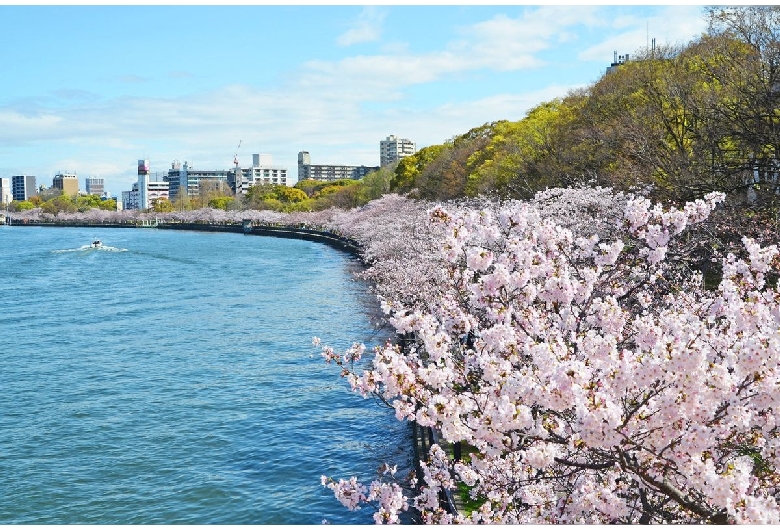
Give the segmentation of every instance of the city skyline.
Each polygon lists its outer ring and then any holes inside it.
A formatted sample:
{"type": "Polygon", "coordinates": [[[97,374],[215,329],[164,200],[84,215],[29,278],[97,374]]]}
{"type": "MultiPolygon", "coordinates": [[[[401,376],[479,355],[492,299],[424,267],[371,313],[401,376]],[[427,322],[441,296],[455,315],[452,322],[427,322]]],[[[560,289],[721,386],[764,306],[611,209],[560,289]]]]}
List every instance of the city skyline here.
{"type": "Polygon", "coordinates": [[[654,39],[658,45],[686,44],[706,30],[702,6],[308,6],[0,6],[4,29],[0,54],[6,67],[0,106],[0,176],[35,175],[42,184],[61,171],[105,179],[105,189],[116,195],[136,181],[136,160],[149,158],[153,172],[165,173],[175,159],[200,169],[232,168],[235,152],[242,167],[251,165],[252,153],[267,153],[294,175],[299,151],[308,151],[321,164],[379,165],[379,142],[392,135],[413,140],[419,150],[498,119],[519,120],[534,106],[596,81],[611,63],[614,54],[634,54],[654,39]]]}

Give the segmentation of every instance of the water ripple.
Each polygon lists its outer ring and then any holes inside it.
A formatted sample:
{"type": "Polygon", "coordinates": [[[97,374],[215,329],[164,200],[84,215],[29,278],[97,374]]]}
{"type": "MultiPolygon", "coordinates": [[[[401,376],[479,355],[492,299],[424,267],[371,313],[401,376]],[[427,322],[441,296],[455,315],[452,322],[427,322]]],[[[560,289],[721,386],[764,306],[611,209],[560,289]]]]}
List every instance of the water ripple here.
{"type": "Polygon", "coordinates": [[[325,365],[309,343],[313,334],[340,349],[364,337],[381,343],[369,321],[375,306],[364,286],[350,277],[353,261],[333,249],[310,242],[226,234],[108,229],[100,231],[104,249],[84,249],[94,237],[91,229],[0,227],[0,242],[7,251],[0,256],[0,267],[8,281],[0,283],[0,296],[5,305],[0,320],[0,524],[319,524],[323,518],[342,524],[372,522],[368,511],[347,512],[318,481],[321,474],[369,479],[383,460],[411,466],[407,429],[391,412],[352,394],[332,367],[325,365]]]}

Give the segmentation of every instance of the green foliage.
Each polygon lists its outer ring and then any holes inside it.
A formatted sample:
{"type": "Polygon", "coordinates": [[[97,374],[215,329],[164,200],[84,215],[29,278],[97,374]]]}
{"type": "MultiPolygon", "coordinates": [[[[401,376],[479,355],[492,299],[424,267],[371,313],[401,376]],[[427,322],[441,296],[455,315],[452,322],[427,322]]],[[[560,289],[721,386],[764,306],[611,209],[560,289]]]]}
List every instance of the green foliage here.
{"type": "Polygon", "coordinates": [[[390,191],[390,183],[395,174],[395,170],[397,163],[380,168],[379,170],[370,173],[363,178],[360,182],[360,186],[357,192],[357,199],[360,204],[366,204],[372,200],[380,198],[390,191]]]}
{"type": "Polygon", "coordinates": [[[396,164],[386,166],[368,174],[362,180],[344,179],[329,181],[309,179],[297,182],[293,188],[287,188],[281,192],[286,198],[281,197],[279,189],[267,189],[262,192],[258,191],[262,196],[275,198],[293,205],[284,207],[284,211],[307,211],[327,209],[333,207],[351,208],[365,204],[370,201],[379,198],[390,191],[390,182],[394,176],[396,164]],[[296,195],[298,191],[302,192],[307,196],[296,195]]]}
{"type": "Polygon", "coordinates": [[[320,210],[332,207],[347,209],[356,207],[360,205],[359,192],[362,186],[361,181],[350,180],[345,183],[323,187],[315,197],[316,203],[313,205],[315,209],[320,210]]]}
{"type": "Polygon", "coordinates": [[[12,211],[17,212],[34,209],[36,207],[34,203],[28,199],[24,201],[12,201],[9,205],[9,210],[12,211]]]}
{"type": "Polygon", "coordinates": [[[474,489],[461,482],[457,482],[457,493],[462,501],[463,507],[464,515],[470,516],[472,512],[479,509],[487,500],[487,498],[481,496],[475,499],[471,498],[471,490],[474,489]]]}
{"type": "Polygon", "coordinates": [[[235,201],[233,197],[222,196],[210,199],[208,202],[209,207],[216,209],[228,210],[235,201]]]}
{"type": "Polygon", "coordinates": [[[343,179],[328,181],[323,181],[311,179],[306,179],[297,183],[294,187],[306,193],[307,196],[311,198],[317,198],[323,195],[323,190],[328,189],[324,194],[325,195],[333,193],[334,189],[341,187],[354,185],[358,181],[350,179],[343,179]]]}
{"type": "Polygon", "coordinates": [[[474,152],[467,161],[470,171],[465,189],[466,196],[475,196],[482,193],[495,193],[502,196],[510,196],[528,198],[538,191],[554,183],[547,177],[556,170],[551,165],[562,160],[555,151],[556,139],[563,136],[564,129],[572,119],[572,109],[577,99],[575,95],[564,100],[558,99],[540,105],[530,110],[524,119],[518,122],[500,121],[493,124],[490,130],[490,135],[484,147],[474,152]]]}
{"type": "Polygon", "coordinates": [[[284,211],[285,204],[278,200],[279,199],[268,197],[270,198],[263,199],[260,208],[261,210],[265,209],[277,211],[284,211]]]}
{"type": "Polygon", "coordinates": [[[274,185],[270,184],[257,184],[250,187],[245,195],[244,200],[247,208],[252,209],[274,209],[266,206],[264,200],[269,199],[278,200],[275,195],[274,190],[274,185]]]}
{"type": "Polygon", "coordinates": [[[103,201],[101,200],[100,196],[92,194],[93,195],[76,196],[74,201],[77,209],[80,212],[85,212],[91,209],[96,208],[100,208],[103,201]]]}
{"type": "Polygon", "coordinates": [[[401,159],[395,170],[395,174],[390,183],[390,190],[396,192],[405,192],[409,191],[415,187],[417,176],[433,161],[439,159],[443,152],[447,150],[449,146],[443,145],[433,145],[421,149],[413,155],[401,159]]]}
{"type": "Polygon", "coordinates": [[[281,201],[287,203],[296,203],[304,201],[308,199],[308,195],[303,191],[299,189],[280,185],[275,188],[275,196],[281,201]]]}
{"type": "Polygon", "coordinates": [[[270,209],[278,211],[287,211],[289,204],[305,203],[309,198],[307,194],[299,188],[273,184],[258,184],[249,188],[245,197],[245,203],[248,208],[259,209],[270,209]]]}
{"type": "Polygon", "coordinates": [[[175,210],[174,204],[167,198],[161,197],[152,200],[151,209],[152,211],[161,213],[166,212],[171,212],[175,210]]]}
{"type": "Polygon", "coordinates": [[[69,197],[65,195],[60,195],[56,197],[48,200],[41,204],[40,207],[44,212],[55,215],[61,212],[71,213],[78,212],[77,197],[69,197]]]}

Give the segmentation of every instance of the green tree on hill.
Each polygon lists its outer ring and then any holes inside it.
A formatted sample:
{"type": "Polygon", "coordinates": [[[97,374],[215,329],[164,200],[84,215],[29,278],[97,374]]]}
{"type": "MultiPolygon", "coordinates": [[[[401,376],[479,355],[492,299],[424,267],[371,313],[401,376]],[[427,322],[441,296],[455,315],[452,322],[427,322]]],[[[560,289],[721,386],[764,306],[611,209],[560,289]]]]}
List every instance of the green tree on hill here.
{"type": "Polygon", "coordinates": [[[401,159],[395,171],[395,175],[390,182],[390,190],[396,192],[407,192],[415,187],[415,182],[417,177],[429,163],[437,159],[446,148],[446,145],[433,145],[421,149],[413,155],[401,159]]]}
{"type": "Polygon", "coordinates": [[[395,170],[398,164],[398,162],[382,167],[378,170],[370,173],[363,178],[360,182],[360,186],[357,192],[357,199],[360,204],[365,204],[372,200],[380,198],[386,193],[390,192],[390,183],[395,174],[395,170]]]}

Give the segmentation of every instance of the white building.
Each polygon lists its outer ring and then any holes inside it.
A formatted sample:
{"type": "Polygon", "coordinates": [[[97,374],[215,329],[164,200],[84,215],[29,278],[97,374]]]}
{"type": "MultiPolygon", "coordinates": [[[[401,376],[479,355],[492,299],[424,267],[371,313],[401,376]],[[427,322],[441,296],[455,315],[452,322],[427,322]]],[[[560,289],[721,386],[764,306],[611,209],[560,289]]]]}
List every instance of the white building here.
{"type": "Polygon", "coordinates": [[[146,210],[152,207],[155,199],[162,198],[169,199],[169,183],[164,181],[150,181],[149,160],[143,160],[138,160],[138,179],[130,191],[123,191],[121,201],[122,205],[122,209],[131,210],[146,210]]]}
{"type": "Polygon", "coordinates": [[[231,170],[228,176],[228,183],[235,194],[238,195],[246,194],[250,187],[257,184],[263,184],[288,185],[288,172],[287,168],[280,166],[274,166],[272,156],[268,154],[253,154],[253,162],[252,167],[246,168],[235,168],[231,170]]]}
{"type": "Polygon", "coordinates": [[[4,207],[8,205],[13,199],[11,187],[11,179],[7,178],[0,178],[0,206],[4,207]]]}
{"type": "Polygon", "coordinates": [[[169,199],[169,182],[163,182],[155,181],[153,182],[147,182],[146,193],[146,197],[147,205],[144,209],[152,208],[156,199],[169,199]]]}
{"type": "Polygon", "coordinates": [[[394,135],[389,135],[386,140],[380,141],[380,166],[384,166],[396,162],[405,157],[412,155],[416,152],[416,147],[415,143],[408,139],[404,139],[398,138],[394,135]]]}

